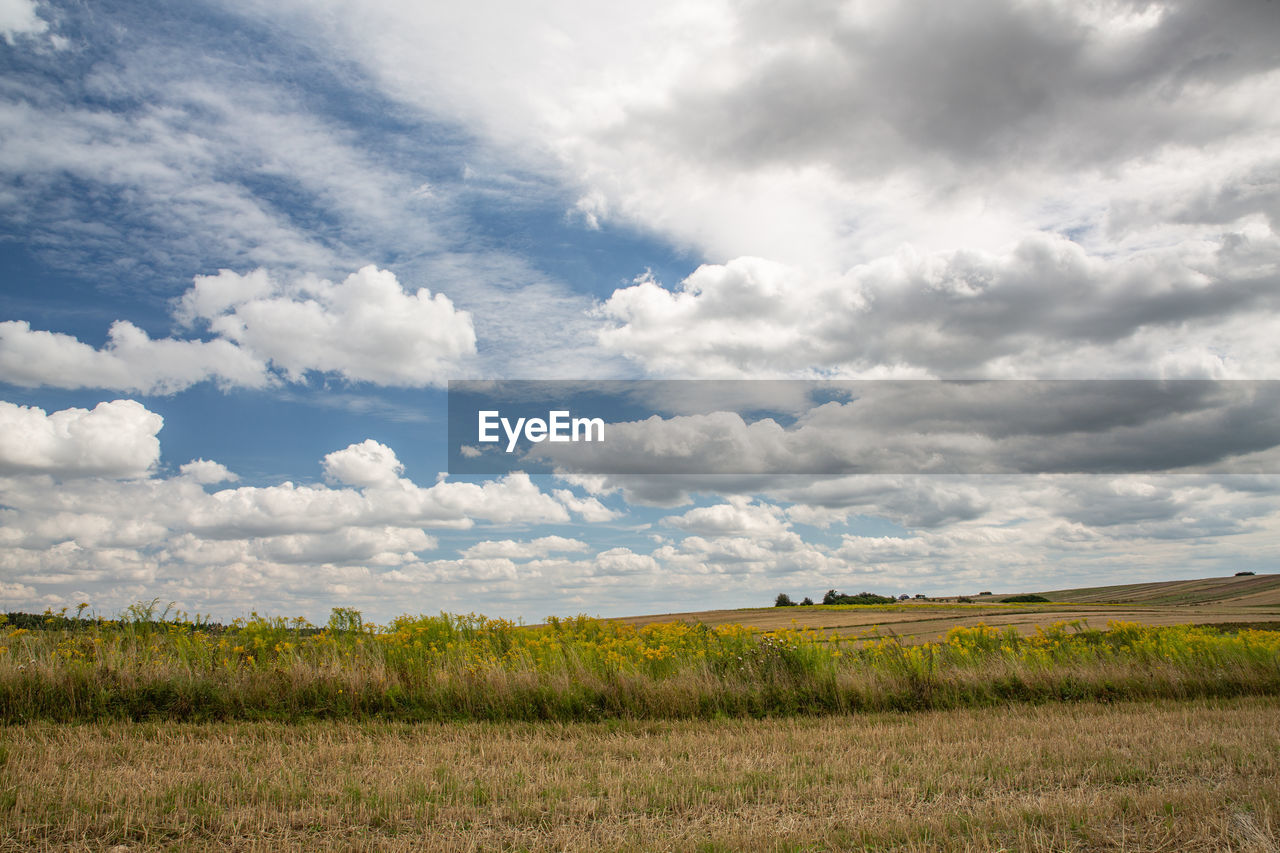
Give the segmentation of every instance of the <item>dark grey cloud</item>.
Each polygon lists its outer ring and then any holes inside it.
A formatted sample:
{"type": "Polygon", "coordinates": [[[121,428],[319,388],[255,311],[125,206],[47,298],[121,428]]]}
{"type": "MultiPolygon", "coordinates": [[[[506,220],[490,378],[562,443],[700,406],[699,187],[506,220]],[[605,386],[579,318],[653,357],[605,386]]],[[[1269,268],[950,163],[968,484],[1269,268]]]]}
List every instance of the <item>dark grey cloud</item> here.
{"type": "Polygon", "coordinates": [[[660,106],[632,112],[619,126],[619,133],[648,135],[657,143],[715,161],[727,160],[747,166],[821,161],[854,176],[874,175],[886,169],[932,168],[942,161],[968,172],[1040,164],[1099,167],[1173,143],[1202,145],[1255,123],[1205,93],[1277,67],[1280,6],[1260,0],[1157,2],[1122,0],[1100,4],[1007,3],[996,0],[966,0],[944,4],[915,0],[891,4],[864,17],[843,13],[840,3],[749,3],[738,6],[738,59],[748,67],[731,85],[687,80],[688,87],[660,106]]]}
{"type": "Polygon", "coordinates": [[[1280,382],[1184,380],[938,382],[904,381],[794,382],[792,392],[773,395],[790,405],[798,395],[811,398],[810,408],[789,418],[767,410],[758,414],[717,408],[735,395],[755,407],[788,383],[764,382],[761,393],[750,394],[752,383],[703,381],[609,382],[575,384],[582,397],[561,397],[562,382],[454,383],[450,392],[450,467],[454,474],[496,474],[549,464],[563,473],[631,475],[789,475],[1031,473],[1118,473],[1174,471],[1275,472],[1280,461],[1280,382]],[[685,409],[703,388],[703,410],[671,416],[664,407],[634,412],[635,398],[661,399],[668,387],[675,404],[685,409]],[[519,427],[529,419],[541,419],[545,433],[552,411],[560,412],[559,439],[531,441],[519,427]],[[600,430],[573,437],[568,424],[573,421],[599,420],[600,430]],[[499,388],[507,393],[476,395],[475,388],[499,388]],[[480,419],[486,420],[489,436],[481,442],[480,419]]]}

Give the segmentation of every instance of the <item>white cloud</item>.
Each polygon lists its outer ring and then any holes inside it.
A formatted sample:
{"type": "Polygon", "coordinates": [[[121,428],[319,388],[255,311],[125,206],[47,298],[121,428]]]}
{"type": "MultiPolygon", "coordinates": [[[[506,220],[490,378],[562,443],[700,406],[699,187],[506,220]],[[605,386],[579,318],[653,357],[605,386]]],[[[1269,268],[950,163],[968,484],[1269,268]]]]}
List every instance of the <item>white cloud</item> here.
{"type": "Polygon", "coordinates": [[[24,36],[37,35],[46,31],[48,27],[47,23],[37,15],[37,4],[29,0],[0,0],[0,33],[11,46],[15,43],[15,36],[24,36]]]}
{"type": "Polygon", "coordinates": [[[247,564],[348,565],[397,566],[417,559],[417,552],[436,549],[438,541],[420,528],[404,528],[389,526],[345,527],[318,533],[298,533],[230,540],[206,540],[192,534],[184,534],[171,541],[164,554],[166,558],[197,565],[247,564]]]}
{"type": "Polygon", "coordinates": [[[146,476],[159,460],[160,446],[156,435],[163,425],[163,418],[132,399],[99,403],[93,410],[73,408],[47,413],[42,409],[0,401],[0,473],[46,473],[61,477],[104,476],[129,478],[146,476]]]}
{"type": "Polygon", "coordinates": [[[191,287],[177,301],[174,316],[177,321],[187,326],[193,325],[199,320],[213,318],[232,311],[239,305],[273,297],[278,288],[265,268],[258,268],[243,275],[224,269],[213,275],[196,276],[191,287]]]}
{"type": "MultiPolygon", "coordinates": [[[[206,493],[201,480],[224,474],[223,466],[200,459],[177,476],[169,478],[145,477],[147,457],[120,461],[110,454],[126,446],[112,431],[111,415],[130,414],[143,420],[143,435],[160,420],[135,403],[128,406],[101,405],[92,413],[68,409],[72,419],[69,451],[56,448],[40,467],[32,463],[10,470],[0,485],[6,510],[5,541],[14,546],[43,547],[58,541],[102,540],[109,529],[111,541],[141,546],[161,545],[167,538],[187,534],[209,541],[273,540],[286,551],[325,542],[324,536],[340,536],[331,543],[341,551],[362,531],[375,531],[388,541],[415,539],[423,547],[435,547],[412,531],[427,528],[467,529],[479,522],[502,524],[564,523],[570,519],[562,504],[520,473],[481,483],[439,482],[424,488],[406,479],[376,480],[361,490],[289,483],[269,486],[241,486],[206,493]],[[47,474],[100,472],[112,464],[115,474],[132,474],[134,479],[116,480],[85,476],[58,483],[47,474]]],[[[68,419],[62,412],[48,417],[5,404],[0,409],[12,427],[4,433],[39,442],[28,422],[53,423],[47,433],[65,427],[68,419]],[[12,418],[15,409],[22,420],[12,418]]],[[[541,539],[542,546],[569,546],[570,540],[541,539]]],[[[348,460],[369,446],[362,444],[349,447],[348,460]]]]}
{"type": "Polygon", "coordinates": [[[598,311],[613,324],[600,333],[601,345],[639,361],[654,374],[721,378],[774,376],[1025,377],[1270,377],[1280,372],[1280,362],[1265,353],[1280,307],[1264,273],[1280,264],[1280,241],[1267,229],[1249,227],[1214,240],[1149,251],[1119,260],[1103,260],[1067,239],[1035,234],[1001,255],[967,251],[922,255],[908,249],[838,275],[819,275],[758,258],[739,258],[722,265],[703,265],[671,292],[649,277],[614,292],[598,311]]]}
{"type": "Polygon", "coordinates": [[[523,539],[489,538],[458,548],[458,557],[422,558],[440,545],[424,528],[506,519],[497,523],[562,524],[567,520],[554,498],[530,513],[540,493],[523,477],[482,484],[440,484],[424,489],[406,481],[362,490],[293,486],[247,487],[208,494],[188,476],[128,481],[80,479],[57,485],[46,476],[0,478],[0,583],[31,590],[16,605],[88,588],[97,607],[159,595],[236,613],[234,608],[327,609],[327,602],[366,607],[383,619],[421,601],[467,610],[483,599],[486,612],[532,615],[575,607],[620,615],[668,608],[676,595],[691,608],[767,604],[779,590],[816,597],[829,588],[886,592],[971,592],[979,588],[1039,589],[1105,578],[1122,567],[1133,578],[1168,574],[1168,566],[1187,564],[1184,574],[1210,575],[1280,557],[1275,545],[1280,509],[1276,477],[1164,477],[848,478],[826,482],[826,490],[792,488],[786,515],[838,504],[846,514],[899,520],[904,532],[892,536],[842,531],[834,544],[808,541],[780,526],[784,508],[744,497],[673,517],[668,527],[692,534],[655,542],[650,553],[622,545],[597,551],[583,538],[552,534],[523,539]],[[965,511],[947,507],[959,499],[965,511]]]}
{"type": "Polygon", "coordinates": [[[469,528],[478,520],[502,524],[567,522],[569,517],[563,506],[520,472],[496,480],[479,483],[441,482],[423,488],[406,479],[367,485],[361,490],[284,483],[272,486],[225,489],[206,496],[183,496],[172,510],[158,510],[172,525],[218,539],[323,532],[341,527],[402,526],[469,528]]]}
{"type": "Polygon", "coordinates": [[[456,310],[449,298],[424,287],[406,293],[393,273],[368,265],[339,283],[304,278],[288,286],[267,286],[260,273],[241,283],[227,270],[210,279],[200,279],[181,303],[180,317],[207,321],[212,331],[267,360],[292,381],[301,381],[309,370],[335,374],[348,380],[413,387],[441,384],[460,359],[475,353],[475,333],[469,313],[456,310]]]}
{"type": "Polygon", "coordinates": [[[326,480],[359,487],[394,486],[399,480],[404,468],[390,448],[371,439],[325,455],[323,462],[326,480]]]}
{"type": "Polygon", "coordinates": [[[660,569],[659,563],[650,555],[638,554],[627,548],[618,547],[599,552],[592,561],[592,573],[603,576],[632,575],[643,573],[657,573],[660,569]]]}
{"type": "Polygon", "coordinates": [[[17,385],[68,388],[97,388],[149,394],[171,394],[208,379],[224,386],[262,388],[271,382],[263,361],[227,340],[200,341],[196,340],[154,339],[128,321],[117,321],[111,326],[106,346],[98,350],[68,335],[31,329],[27,321],[4,321],[0,323],[0,379],[17,385]]]}
{"type": "Polygon", "coordinates": [[[113,323],[106,347],[98,350],[68,335],[32,330],[26,321],[0,321],[0,379],[20,385],[71,388],[101,388],[156,394],[173,393],[207,380],[225,387],[261,388],[282,381],[305,382],[310,371],[339,376],[347,381],[413,387],[442,384],[460,360],[475,353],[475,334],[469,313],[456,310],[448,298],[423,288],[407,294],[392,273],[368,265],[338,284],[308,277],[288,285],[276,283],[261,269],[243,276],[224,270],[216,276],[199,277],[177,304],[176,316],[186,324],[205,323],[217,337],[210,341],[172,338],[155,340],[126,320],[113,323]]]}
{"type": "Polygon", "coordinates": [[[234,482],[240,478],[219,462],[199,458],[183,464],[179,469],[182,476],[188,477],[203,485],[210,485],[225,482],[234,482]]]}
{"type": "MultiPolygon", "coordinates": [[[[70,587],[96,590],[95,602],[125,604],[161,589],[181,591],[204,606],[233,600],[260,609],[265,596],[278,603],[347,594],[345,605],[386,584],[427,583],[430,577],[489,579],[513,576],[509,558],[466,557],[461,561],[435,561],[427,572],[421,554],[440,547],[430,528],[464,530],[479,525],[563,524],[570,520],[564,505],[520,473],[481,483],[438,482],[426,488],[395,475],[400,469],[392,450],[369,440],[326,457],[325,468],[364,483],[360,489],[286,483],[206,491],[205,484],[227,478],[226,468],[209,460],[194,460],[171,478],[148,476],[144,460],[135,460],[132,480],[85,476],[86,471],[101,470],[112,446],[111,414],[156,417],[130,400],[86,412],[74,410],[49,416],[5,404],[0,410],[10,427],[2,433],[25,447],[34,439],[32,422],[78,446],[44,463],[0,474],[0,581],[43,592],[70,587]],[[69,469],[82,476],[54,479],[69,469]]],[[[587,549],[583,542],[559,536],[541,536],[530,541],[490,540],[477,551],[507,551],[527,557],[587,549]]]]}
{"type": "Polygon", "coordinates": [[[447,28],[409,4],[331,3],[321,18],[305,4],[243,1],[241,7],[310,32],[367,69],[389,95],[433,114],[443,111],[575,188],[574,217],[587,228],[634,225],[708,261],[676,293],[646,282],[618,290],[602,308],[613,324],[599,342],[654,374],[678,376],[847,375],[1144,376],[1271,376],[1277,368],[1272,341],[1279,311],[1267,287],[1280,259],[1274,228],[1277,61],[1270,44],[1276,22],[1273,4],[1142,3],[964,2],[939,15],[925,0],[849,4],[654,3],[639,12],[566,2],[504,15],[498,28],[487,5],[450,11],[447,28]],[[511,68],[520,68],[520,87],[506,85],[511,68]]]}
{"type": "Polygon", "coordinates": [[[37,595],[35,588],[27,585],[15,583],[0,582],[0,601],[11,602],[23,604],[35,600],[37,595]]]}
{"type": "Polygon", "coordinates": [[[514,560],[527,560],[559,552],[581,552],[590,549],[586,542],[554,535],[541,537],[527,542],[520,542],[513,540],[485,540],[470,546],[462,551],[462,556],[470,558],[488,558],[499,557],[514,560]]]}
{"type": "Polygon", "coordinates": [[[597,523],[610,521],[620,517],[622,513],[604,506],[596,497],[578,497],[569,490],[565,489],[558,489],[553,491],[555,498],[584,521],[588,523],[597,523]]]}
{"type": "Polygon", "coordinates": [[[754,540],[766,541],[786,536],[789,532],[789,525],[780,509],[768,504],[753,503],[749,498],[737,496],[731,498],[729,503],[695,508],[679,516],[669,516],[663,519],[663,523],[691,533],[718,536],[735,535],[746,536],[754,540]]]}

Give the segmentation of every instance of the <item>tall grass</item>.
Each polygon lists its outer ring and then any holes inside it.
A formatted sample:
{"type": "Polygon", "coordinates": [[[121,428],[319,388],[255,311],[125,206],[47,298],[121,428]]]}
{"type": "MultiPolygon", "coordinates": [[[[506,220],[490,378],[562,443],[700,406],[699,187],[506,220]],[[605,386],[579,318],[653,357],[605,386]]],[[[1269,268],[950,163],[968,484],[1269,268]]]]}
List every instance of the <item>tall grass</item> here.
{"type": "Polygon", "coordinates": [[[1096,700],[1280,694],[1280,632],[1249,630],[1228,634],[1191,626],[1159,627],[1113,622],[1106,631],[1060,623],[1027,637],[983,625],[953,628],[943,641],[907,646],[893,637],[843,638],[804,628],[765,632],[737,625],[652,624],[641,627],[579,616],[530,627],[477,615],[403,616],[385,626],[365,624],[355,610],[339,609],[323,629],[302,620],[254,615],[224,627],[155,612],[154,604],[134,606],[119,620],[83,620],[49,615],[43,629],[0,627],[0,721],[167,718],[196,720],[333,718],[577,720],[608,718],[703,718],[982,706],[1012,701],[1096,700]]]}

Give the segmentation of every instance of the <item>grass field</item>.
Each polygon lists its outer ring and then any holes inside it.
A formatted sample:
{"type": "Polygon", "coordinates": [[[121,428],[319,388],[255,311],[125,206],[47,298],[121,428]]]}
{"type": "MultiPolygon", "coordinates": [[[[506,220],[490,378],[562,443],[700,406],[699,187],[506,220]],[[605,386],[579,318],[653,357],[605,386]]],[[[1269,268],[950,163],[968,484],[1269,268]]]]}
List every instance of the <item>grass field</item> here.
{"type": "Polygon", "coordinates": [[[220,629],[184,620],[156,621],[144,607],[130,619],[104,622],[48,617],[34,629],[13,627],[0,638],[0,722],[167,718],[177,720],[345,718],[424,720],[592,720],[606,718],[665,719],[911,710],[1059,700],[1218,697],[1280,694],[1280,632],[1248,629],[1228,632],[1202,627],[1111,623],[1105,631],[1059,622],[1025,637],[1012,627],[954,625],[940,642],[905,643],[898,637],[852,640],[810,629],[759,630],[752,627],[679,622],[634,625],[579,616],[531,627],[477,616],[402,617],[388,626],[363,625],[351,611],[338,611],[322,630],[301,621],[255,617],[220,629]]]}
{"type": "Polygon", "coordinates": [[[1280,841],[1280,704],[1268,697],[1229,700],[999,707],[933,712],[741,720],[551,724],[490,723],[406,724],[381,722],[28,724],[0,729],[0,850],[182,849],[187,850],[758,850],[1207,851],[1273,852],[1280,841]]]}

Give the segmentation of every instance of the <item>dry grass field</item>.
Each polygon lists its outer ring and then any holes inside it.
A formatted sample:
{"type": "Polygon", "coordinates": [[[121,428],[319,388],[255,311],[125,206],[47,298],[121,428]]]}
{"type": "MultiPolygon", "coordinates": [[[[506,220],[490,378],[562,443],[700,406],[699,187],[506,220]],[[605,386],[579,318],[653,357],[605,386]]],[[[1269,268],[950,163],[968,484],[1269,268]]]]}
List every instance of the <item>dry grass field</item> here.
{"type": "Polygon", "coordinates": [[[958,602],[955,597],[890,605],[834,607],[773,607],[660,614],[621,619],[633,625],[678,621],[712,625],[743,624],[767,631],[791,627],[810,628],[853,638],[873,634],[897,637],[904,642],[921,642],[941,639],[953,626],[971,627],[980,623],[1003,629],[1011,626],[1024,636],[1057,622],[1082,622],[1091,628],[1105,629],[1110,620],[1154,625],[1246,623],[1280,622],[1280,575],[1259,575],[1040,592],[1051,604],[1001,604],[1000,600],[1014,593],[971,596],[972,602],[958,602]]]}
{"type": "Polygon", "coordinates": [[[1275,851],[1280,840],[1280,704],[1268,697],[1210,701],[1017,706],[893,715],[872,714],[781,719],[570,724],[234,723],[27,724],[0,729],[0,850],[244,850],[742,850],[1275,851]]]}

